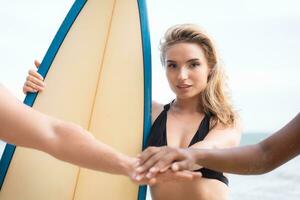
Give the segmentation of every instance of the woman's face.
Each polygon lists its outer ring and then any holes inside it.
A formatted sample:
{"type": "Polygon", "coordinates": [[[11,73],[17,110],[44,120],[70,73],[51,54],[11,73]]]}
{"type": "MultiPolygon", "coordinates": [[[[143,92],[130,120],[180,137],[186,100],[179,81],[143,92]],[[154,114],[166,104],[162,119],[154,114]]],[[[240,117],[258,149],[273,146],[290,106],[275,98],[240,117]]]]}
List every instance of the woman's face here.
{"type": "Polygon", "coordinates": [[[191,98],[197,96],[205,89],[207,85],[207,81],[210,69],[207,63],[207,60],[202,49],[198,44],[190,43],[179,43],[170,47],[166,52],[165,61],[166,70],[166,74],[171,90],[176,94],[177,98],[184,99],[191,98]]]}

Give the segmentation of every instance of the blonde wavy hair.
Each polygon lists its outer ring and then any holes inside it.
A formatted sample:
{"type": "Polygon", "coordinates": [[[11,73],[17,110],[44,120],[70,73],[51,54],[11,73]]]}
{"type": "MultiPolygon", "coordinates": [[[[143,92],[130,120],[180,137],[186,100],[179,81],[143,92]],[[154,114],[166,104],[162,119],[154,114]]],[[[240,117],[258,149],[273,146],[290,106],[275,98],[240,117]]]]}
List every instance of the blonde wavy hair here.
{"type": "Polygon", "coordinates": [[[169,28],[160,42],[161,57],[161,61],[164,66],[165,64],[166,51],[172,46],[179,43],[194,43],[199,45],[203,50],[209,66],[211,68],[211,72],[208,77],[207,87],[201,92],[200,96],[200,103],[202,107],[204,112],[208,114],[212,114],[212,119],[210,123],[211,128],[215,126],[219,122],[226,126],[231,126],[235,124],[236,118],[236,114],[232,107],[228,88],[226,82],[227,77],[226,76],[222,66],[221,66],[215,49],[211,39],[207,35],[207,34],[196,25],[190,24],[179,24],[181,25],[176,25],[169,28]]]}

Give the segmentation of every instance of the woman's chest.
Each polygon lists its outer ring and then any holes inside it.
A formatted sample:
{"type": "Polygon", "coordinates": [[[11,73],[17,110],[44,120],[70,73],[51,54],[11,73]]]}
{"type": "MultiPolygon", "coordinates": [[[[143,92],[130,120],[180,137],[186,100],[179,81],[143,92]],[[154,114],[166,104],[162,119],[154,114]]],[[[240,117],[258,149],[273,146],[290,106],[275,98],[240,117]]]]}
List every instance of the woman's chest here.
{"type": "Polygon", "coordinates": [[[197,133],[201,127],[201,122],[203,119],[203,115],[189,116],[179,116],[173,115],[168,113],[167,118],[166,124],[166,128],[165,132],[168,146],[179,147],[184,147],[182,148],[188,147],[192,139],[197,133]]]}

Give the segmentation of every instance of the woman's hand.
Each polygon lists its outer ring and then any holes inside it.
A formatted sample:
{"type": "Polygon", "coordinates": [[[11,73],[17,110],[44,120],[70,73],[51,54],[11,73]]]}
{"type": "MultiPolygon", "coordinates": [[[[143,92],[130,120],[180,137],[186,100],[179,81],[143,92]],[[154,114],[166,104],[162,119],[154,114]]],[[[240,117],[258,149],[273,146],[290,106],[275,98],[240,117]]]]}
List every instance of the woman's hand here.
{"type": "MultiPolygon", "coordinates": [[[[44,82],[42,81],[44,80],[42,76],[35,70],[31,69],[30,71],[29,69],[28,75],[24,84],[23,89],[24,94],[26,94],[28,92],[34,92],[43,91],[45,86],[44,82]]],[[[40,64],[36,59],[34,62],[36,68],[39,68],[40,64]]]]}
{"type": "Polygon", "coordinates": [[[190,148],[186,149],[174,148],[165,146],[163,147],[149,147],[138,156],[139,161],[139,165],[136,170],[136,173],[140,175],[145,173],[146,178],[150,179],[154,177],[159,173],[162,173],[166,171],[170,168],[175,172],[185,170],[194,170],[195,168],[199,169],[201,167],[196,165],[196,161],[195,156],[196,150],[190,148]]]}
{"type": "Polygon", "coordinates": [[[141,174],[136,176],[132,178],[132,181],[138,184],[142,185],[147,184],[151,186],[165,182],[176,181],[190,181],[194,180],[198,178],[201,178],[202,174],[198,172],[184,171],[177,171],[175,172],[169,169],[164,172],[160,173],[160,172],[155,175],[157,176],[150,178],[146,177],[145,174],[141,174]]]}
{"type": "Polygon", "coordinates": [[[157,173],[155,177],[149,178],[146,177],[145,174],[138,174],[136,173],[136,169],[139,165],[139,159],[126,156],[122,162],[124,163],[123,166],[123,172],[122,174],[129,177],[134,183],[141,185],[152,185],[150,186],[164,182],[173,181],[190,181],[195,179],[201,177],[201,173],[198,172],[184,171],[173,172],[172,170],[165,170],[165,171],[161,173],[157,173]]]}

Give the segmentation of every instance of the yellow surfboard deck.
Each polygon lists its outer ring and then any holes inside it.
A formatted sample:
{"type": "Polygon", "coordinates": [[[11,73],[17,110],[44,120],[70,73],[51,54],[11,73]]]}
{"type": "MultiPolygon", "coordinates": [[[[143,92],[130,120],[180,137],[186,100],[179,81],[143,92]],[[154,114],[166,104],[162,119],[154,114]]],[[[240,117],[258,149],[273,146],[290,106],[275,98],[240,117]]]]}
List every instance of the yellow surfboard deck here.
{"type": "MultiPolygon", "coordinates": [[[[138,0],[88,0],[88,1],[76,1],[68,15],[74,13],[74,9],[80,9],[65,37],[59,45],[58,52],[53,54],[53,59],[49,61],[45,55],[40,71],[48,62],[50,66],[45,77],[46,89],[38,94],[33,104],[33,108],[55,117],[74,122],[93,133],[96,138],[126,154],[134,156],[142,150],[144,126],[145,100],[143,47],[138,0]],[[77,6],[81,2],[82,8],[77,6]]],[[[24,148],[17,147],[13,155],[2,186],[0,194],[1,200],[128,200],[138,199],[138,186],[132,183],[128,178],[85,169],[60,161],[42,152],[24,148]]],[[[67,23],[68,16],[63,23],[67,23]]],[[[54,40],[52,45],[56,45],[54,40]]]]}

